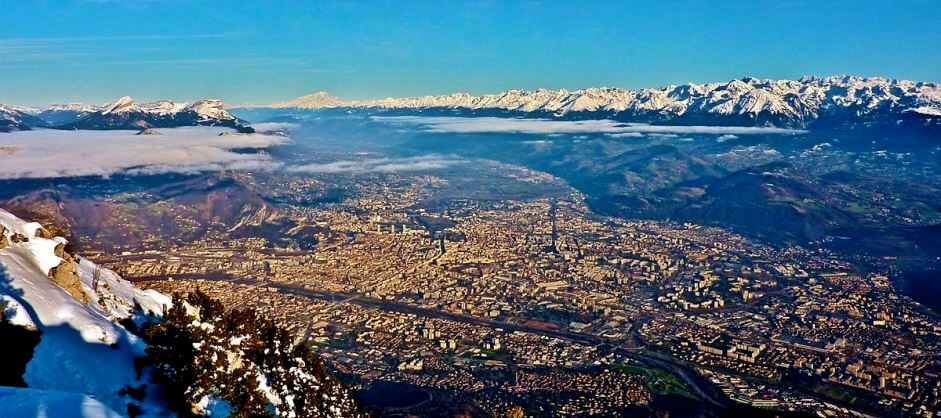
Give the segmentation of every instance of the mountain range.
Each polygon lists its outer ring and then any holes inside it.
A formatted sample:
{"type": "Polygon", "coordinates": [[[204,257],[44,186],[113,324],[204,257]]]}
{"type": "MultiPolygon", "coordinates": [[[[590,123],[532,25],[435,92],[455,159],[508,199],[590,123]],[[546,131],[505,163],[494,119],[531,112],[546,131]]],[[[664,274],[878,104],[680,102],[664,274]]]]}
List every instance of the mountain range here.
{"type": "Polygon", "coordinates": [[[601,87],[576,90],[513,90],[479,96],[466,93],[344,102],[323,92],[273,104],[269,107],[313,109],[342,107],[393,110],[423,110],[438,109],[476,113],[480,111],[501,111],[516,116],[531,116],[578,119],[589,118],[604,118],[634,122],[715,125],[800,127],[807,128],[819,123],[895,123],[900,120],[935,126],[941,123],[941,87],[938,83],[850,76],[806,77],[797,80],[760,79],[748,77],[724,82],[698,84],[694,83],[639,90],[601,87]]]}
{"type": "Polygon", "coordinates": [[[35,128],[50,128],[72,130],[108,130],[127,129],[138,130],[150,128],[166,128],[184,126],[223,126],[232,128],[242,132],[249,132],[253,130],[225,109],[222,101],[217,99],[205,99],[190,103],[180,103],[164,100],[148,103],[138,103],[126,96],[101,106],[78,103],[52,105],[49,109],[41,110],[14,107],[0,104],[0,133],[35,128]]]}
{"type": "Polygon", "coordinates": [[[0,104],[0,132],[7,132],[26,129],[35,126],[45,126],[46,122],[40,119],[34,115],[22,109],[2,104],[0,104]]]}
{"type": "MultiPolygon", "coordinates": [[[[941,127],[941,85],[933,82],[922,82],[874,77],[836,76],[832,77],[806,77],[796,80],[761,79],[749,77],[729,81],[700,84],[693,83],[635,90],[603,87],[574,90],[513,90],[477,96],[466,93],[351,101],[343,101],[323,91],[272,104],[263,108],[328,109],[335,108],[366,109],[388,112],[417,112],[475,116],[496,114],[517,117],[541,117],[563,119],[610,119],[628,122],[686,125],[766,126],[794,128],[830,127],[847,125],[886,126],[941,127]]],[[[200,100],[193,103],[180,103],[164,100],[148,103],[137,103],[127,96],[101,106],[78,103],[54,105],[47,109],[21,108],[0,104],[0,133],[39,127],[65,129],[138,129],[183,126],[228,126],[243,132],[251,129],[227,110],[223,102],[217,99],[200,100]]]]}

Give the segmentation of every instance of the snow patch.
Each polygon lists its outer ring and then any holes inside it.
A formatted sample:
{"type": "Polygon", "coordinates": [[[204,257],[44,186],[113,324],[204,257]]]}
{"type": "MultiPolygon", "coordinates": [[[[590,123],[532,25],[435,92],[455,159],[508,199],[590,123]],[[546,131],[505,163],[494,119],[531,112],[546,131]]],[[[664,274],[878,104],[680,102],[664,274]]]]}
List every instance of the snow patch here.
{"type": "Polygon", "coordinates": [[[0,387],[0,404],[3,410],[3,416],[10,417],[65,417],[88,418],[122,418],[121,414],[91,396],[79,393],[50,391],[31,388],[0,387]]]}

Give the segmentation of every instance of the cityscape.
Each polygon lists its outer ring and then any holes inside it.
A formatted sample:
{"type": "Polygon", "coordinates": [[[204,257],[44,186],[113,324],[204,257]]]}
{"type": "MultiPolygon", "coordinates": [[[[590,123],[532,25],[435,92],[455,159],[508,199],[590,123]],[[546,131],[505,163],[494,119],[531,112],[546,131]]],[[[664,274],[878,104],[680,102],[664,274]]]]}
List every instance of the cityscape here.
{"type": "MultiPolygon", "coordinates": [[[[357,195],[329,208],[304,210],[297,215],[316,228],[317,251],[273,247],[262,238],[211,237],[166,251],[148,250],[86,255],[140,286],[168,293],[202,290],[231,306],[251,306],[285,324],[298,341],[312,344],[336,370],[360,382],[403,382],[435,392],[434,403],[418,396],[421,411],[438,413],[439,396],[458,406],[469,398],[489,415],[523,403],[550,414],[591,415],[652,402],[652,394],[675,394],[721,405],[730,401],[756,407],[801,411],[828,411],[835,416],[872,411],[867,397],[882,409],[921,414],[938,409],[938,368],[933,366],[941,324],[921,306],[896,292],[886,275],[862,272],[834,253],[793,247],[772,248],[720,229],[673,223],[627,221],[594,215],[574,189],[536,200],[485,202],[461,199],[434,207],[414,207],[447,182],[434,176],[369,175],[357,180],[357,195]],[[828,397],[836,392],[866,408],[854,411],[854,402],[840,402],[828,397]]],[[[562,185],[559,180],[544,173],[521,170],[510,174],[516,181],[562,185]]],[[[288,191],[305,192],[303,181],[288,191]]]]}

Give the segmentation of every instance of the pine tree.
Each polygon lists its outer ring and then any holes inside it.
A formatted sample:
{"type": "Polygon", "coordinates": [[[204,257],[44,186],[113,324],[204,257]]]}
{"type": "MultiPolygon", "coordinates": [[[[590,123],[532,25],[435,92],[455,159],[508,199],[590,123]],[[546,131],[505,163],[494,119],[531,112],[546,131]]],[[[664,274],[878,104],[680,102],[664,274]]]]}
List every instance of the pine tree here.
{"type": "Polygon", "coordinates": [[[192,407],[207,396],[227,401],[232,408],[232,416],[247,417],[281,416],[324,416],[328,410],[325,399],[338,399],[332,406],[344,412],[343,416],[363,416],[346,387],[330,376],[323,361],[305,345],[294,345],[292,336],[288,331],[250,309],[226,310],[222,304],[198,290],[184,298],[177,294],[162,321],[147,322],[142,328],[142,334],[148,344],[146,362],[155,367],[155,380],[165,385],[164,393],[172,406],[183,415],[192,415],[192,407]],[[260,388],[261,381],[269,387],[271,399],[260,388]]]}

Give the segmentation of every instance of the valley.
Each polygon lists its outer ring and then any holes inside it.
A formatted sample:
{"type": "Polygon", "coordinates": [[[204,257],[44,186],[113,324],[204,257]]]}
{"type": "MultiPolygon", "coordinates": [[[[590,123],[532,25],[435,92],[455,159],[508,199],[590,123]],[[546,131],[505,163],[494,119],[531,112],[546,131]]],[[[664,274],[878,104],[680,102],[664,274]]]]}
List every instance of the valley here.
{"type": "Polygon", "coordinates": [[[0,418],[544,418],[607,417],[670,418],[941,418],[941,33],[941,2],[920,0],[652,2],[610,1],[180,1],[3,1],[0,31],[0,418]]]}
{"type": "MultiPolygon", "coordinates": [[[[616,413],[649,416],[665,411],[682,416],[844,414],[919,414],[938,407],[936,359],[941,353],[934,292],[919,273],[937,268],[941,217],[939,147],[926,139],[897,142],[883,127],[826,130],[694,125],[649,125],[582,119],[578,112],[551,120],[528,117],[501,120],[486,108],[416,115],[407,110],[356,105],[321,109],[232,109],[233,120],[253,122],[255,133],[215,141],[254,141],[258,147],[244,150],[223,142],[225,151],[253,162],[247,169],[136,168],[115,174],[0,179],[0,206],[23,218],[38,220],[70,241],[69,248],[144,288],[168,294],[206,294],[230,309],[253,308],[285,328],[294,342],[312,350],[354,390],[367,411],[381,417],[400,414],[496,416],[519,405],[535,416],[616,413]]],[[[155,128],[140,143],[178,135],[178,128],[155,128]]]]}

